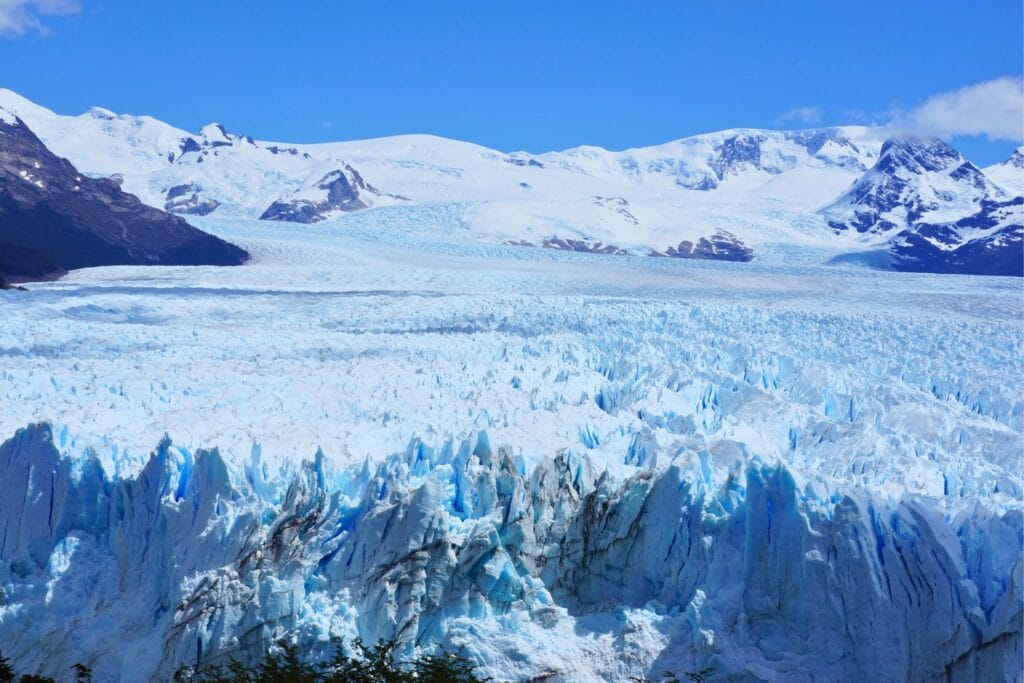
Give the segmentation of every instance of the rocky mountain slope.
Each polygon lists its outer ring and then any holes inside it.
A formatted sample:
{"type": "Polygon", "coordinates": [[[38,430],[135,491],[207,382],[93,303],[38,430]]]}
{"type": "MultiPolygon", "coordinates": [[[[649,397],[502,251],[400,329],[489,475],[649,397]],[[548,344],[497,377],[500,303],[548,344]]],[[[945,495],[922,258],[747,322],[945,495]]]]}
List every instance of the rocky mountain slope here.
{"type": "MultiPolygon", "coordinates": [[[[1024,276],[1024,197],[1011,195],[946,143],[937,139],[924,140],[907,137],[887,140],[882,147],[878,162],[857,181],[852,188],[824,211],[830,227],[838,232],[854,231],[888,246],[895,267],[899,270],[1024,276]]],[[[1012,179],[1012,172],[1001,172],[996,175],[1005,182],[1012,179]]],[[[1010,169],[1016,168],[1012,157],[1005,165],[1010,169]]]]}
{"type": "Polygon", "coordinates": [[[70,269],[102,265],[135,264],[180,265],[238,265],[247,259],[246,251],[188,225],[183,219],[148,206],[121,190],[117,181],[109,178],[92,178],[81,173],[69,162],[53,154],[20,119],[0,108],[0,275],[10,280],[43,278],[58,275],[70,269]]]}

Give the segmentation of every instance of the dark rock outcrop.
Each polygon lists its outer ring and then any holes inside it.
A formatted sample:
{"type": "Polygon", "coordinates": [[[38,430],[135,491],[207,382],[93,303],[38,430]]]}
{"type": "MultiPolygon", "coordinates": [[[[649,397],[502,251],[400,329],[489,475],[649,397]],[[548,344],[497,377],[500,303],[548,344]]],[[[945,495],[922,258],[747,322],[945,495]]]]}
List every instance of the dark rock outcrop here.
{"type": "Polygon", "coordinates": [[[530,157],[516,156],[508,156],[503,159],[508,164],[521,167],[527,167],[544,168],[544,164],[530,157]]]}
{"type": "Polygon", "coordinates": [[[712,236],[702,237],[695,244],[688,240],[681,241],[678,246],[670,247],[663,251],[652,250],[648,256],[663,257],[748,262],[753,259],[753,250],[748,247],[736,236],[729,232],[720,230],[712,236]]]}
{"type": "Polygon", "coordinates": [[[401,195],[384,193],[365,180],[359,172],[349,164],[345,164],[343,168],[337,169],[328,173],[311,186],[300,190],[290,197],[273,202],[260,216],[260,220],[270,220],[303,223],[315,223],[328,219],[333,212],[355,212],[369,207],[363,200],[361,193],[401,201],[408,201],[408,198],[401,195]]]}
{"type": "Polygon", "coordinates": [[[189,183],[174,186],[168,189],[166,194],[167,200],[164,205],[165,210],[173,213],[199,215],[207,215],[217,209],[220,204],[216,199],[208,198],[201,198],[202,189],[194,183],[189,183]]]}
{"type": "Polygon", "coordinates": [[[624,220],[634,225],[638,225],[639,221],[629,210],[629,203],[624,197],[604,196],[596,195],[594,199],[595,204],[606,208],[610,208],[623,217],[624,220]]]}
{"type": "Polygon", "coordinates": [[[10,290],[27,291],[26,288],[20,286],[16,286],[8,283],[1,275],[0,278],[0,290],[10,290]]]}
{"type": "Polygon", "coordinates": [[[591,242],[584,240],[562,238],[555,236],[543,240],[542,246],[546,248],[585,253],[590,253],[610,255],[629,255],[628,251],[620,247],[611,244],[606,245],[599,241],[591,242]]]}
{"type": "Polygon", "coordinates": [[[332,211],[352,212],[368,207],[359,197],[358,183],[366,184],[357,173],[351,180],[343,170],[336,170],[327,174],[316,183],[312,188],[325,192],[326,196],[319,200],[298,198],[287,201],[283,200],[275,201],[261,214],[260,219],[303,223],[315,223],[326,219],[332,211]]]}
{"type": "Polygon", "coordinates": [[[764,135],[735,135],[724,140],[716,149],[717,156],[709,162],[709,166],[714,170],[719,180],[724,180],[727,175],[745,167],[751,167],[762,170],[761,157],[761,146],[765,140],[764,135]]]}
{"type": "Polygon", "coordinates": [[[738,131],[717,143],[707,161],[709,171],[702,174],[684,175],[676,179],[677,186],[690,190],[713,191],[731,176],[741,175],[752,169],[773,175],[779,174],[796,163],[795,158],[778,154],[779,144],[788,143],[803,147],[808,155],[827,165],[861,170],[865,169],[860,159],[864,152],[840,129],[817,129],[776,133],[761,131],[738,131]],[[826,154],[821,153],[826,146],[830,148],[826,154]],[[766,144],[770,150],[765,155],[766,144]]]}
{"type": "Polygon", "coordinates": [[[829,225],[837,233],[852,230],[861,233],[881,234],[917,225],[929,213],[955,201],[969,200],[977,205],[984,199],[998,196],[999,192],[985,177],[983,173],[941,139],[891,138],[883,144],[878,162],[861,177],[848,192],[823,212],[829,225]],[[934,186],[935,181],[944,175],[963,190],[954,197],[947,191],[934,186]]]}
{"type": "Polygon", "coordinates": [[[402,195],[386,193],[381,191],[371,184],[365,181],[359,172],[348,163],[343,167],[346,173],[355,187],[376,196],[385,197],[402,201],[409,201],[409,198],[402,195]]]}
{"type": "Polygon", "coordinates": [[[0,168],[0,271],[9,281],[56,277],[71,269],[109,265],[239,265],[248,258],[248,254],[238,247],[192,227],[182,219],[143,204],[135,196],[122,191],[115,180],[108,178],[90,178],[78,172],[70,162],[53,154],[21,120],[5,112],[0,115],[0,168]]]}
{"type": "Polygon", "coordinates": [[[989,275],[1024,276],[1024,196],[1005,201],[983,201],[981,211],[951,224],[922,224],[911,230],[903,231],[894,242],[890,250],[894,269],[905,271],[989,275]],[[965,240],[962,235],[967,230],[988,232],[982,236],[965,240]]]}

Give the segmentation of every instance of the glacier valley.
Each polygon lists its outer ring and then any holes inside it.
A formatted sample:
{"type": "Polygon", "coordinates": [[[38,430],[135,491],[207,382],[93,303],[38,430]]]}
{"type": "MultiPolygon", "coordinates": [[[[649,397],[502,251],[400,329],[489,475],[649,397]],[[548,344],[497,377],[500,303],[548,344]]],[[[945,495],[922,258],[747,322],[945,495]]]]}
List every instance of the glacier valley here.
{"type": "Polygon", "coordinates": [[[22,669],[59,677],[82,660],[103,680],[168,680],[179,667],[244,658],[283,635],[326,653],[330,638],[399,638],[406,654],[443,647],[464,654],[495,680],[623,681],[710,670],[709,680],[1014,681],[1021,677],[1024,523],[1022,460],[1024,349],[1019,278],[901,273],[832,262],[826,247],[764,244],[755,263],[600,256],[462,240],[460,217],[444,207],[395,205],[337,217],[312,225],[196,216],[193,224],[244,247],[253,259],[240,267],[111,267],[80,270],[22,292],[0,291],[0,643],[22,669]]]}

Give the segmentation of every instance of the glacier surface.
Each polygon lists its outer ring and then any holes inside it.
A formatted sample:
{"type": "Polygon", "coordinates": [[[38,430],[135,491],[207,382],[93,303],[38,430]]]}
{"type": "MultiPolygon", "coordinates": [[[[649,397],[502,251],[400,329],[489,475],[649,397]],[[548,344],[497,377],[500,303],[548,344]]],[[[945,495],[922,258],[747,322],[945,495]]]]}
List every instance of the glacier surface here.
{"type": "Polygon", "coordinates": [[[385,207],[312,226],[197,219],[197,224],[248,249],[254,262],[236,269],[115,267],[84,270],[24,292],[0,292],[0,435],[0,643],[20,668],[58,676],[82,660],[106,680],[166,680],[178,667],[242,656],[284,634],[324,653],[330,637],[401,638],[405,653],[441,647],[463,652],[496,680],[621,680],[713,669],[713,680],[1016,680],[1021,677],[1024,517],[1021,285],[1015,279],[905,274],[820,264],[827,253],[784,247],[753,264],[593,256],[459,242],[458,215],[442,207],[385,207]]]}

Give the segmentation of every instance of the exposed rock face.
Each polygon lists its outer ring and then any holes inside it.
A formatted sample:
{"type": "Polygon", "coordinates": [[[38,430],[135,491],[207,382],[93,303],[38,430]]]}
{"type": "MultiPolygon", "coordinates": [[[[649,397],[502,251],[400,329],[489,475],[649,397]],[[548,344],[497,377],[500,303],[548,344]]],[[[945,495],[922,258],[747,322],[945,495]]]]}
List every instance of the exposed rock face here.
{"type": "Polygon", "coordinates": [[[334,211],[349,212],[367,208],[366,204],[360,199],[358,186],[366,187],[365,183],[359,175],[348,167],[344,170],[336,170],[329,173],[315,183],[312,187],[293,199],[274,201],[260,217],[261,220],[269,220],[305,223],[312,223],[324,220],[334,211]]]}
{"type": "Polygon", "coordinates": [[[860,178],[850,190],[824,211],[828,224],[837,232],[852,230],[862,233],[881,234],[898,231],[925,222],[935,222],[929,214],[959,212],[963,215],[976,212],[983,200],[1001,198],[1003,193],[990,182],[981,171],[946,143],[938,139],[892,138],[884,143],[877,163],[860,178]]]}
{"type": "Polygon", "coordinates": [[[503,158],[505,162],[511,165],[521,167],[525,167],[544,168],[544,164],[534,158],[523,155],[510,155],[503,158]]]}
{"type": "Polygon", "coordinates": [[[597,205],[614,210],[618,214],[627,222],[637,226],[639,223],[638,219],[633,215],[629,209],[629,201],[622,197],[595,196],[594,201],[597,205]]]}
{"type": "Polygon", "coordinates": [[[652,251],[649,256],[748,262],[753,259],[753,250],[745,245],[738,237],[726,231],[721,230],[708,237],[701,237],[696,244],[688,240],[681,241],[677,247],[670,247],[663,251],[652,251]]]}
{"type": "Polygon", "coordinates": [[[599,241],[593,242],[585,240],[566,238],[561,238],[557,236],[544,239],[542,245],[545,248],[579,252],[612,255],[629,255],[628,251],[620,247],[611,244],[606,245],[599,241]]]}
{"type": "Polygon", "coordinates": [[[772,678],[807,669],[828,680],[1014,680],[1021,672],[1020,512],[997,512],[979,504],[966,514],[948,518],[923,497],[892,500],[857,491],[818,498],[813,487],[801,487],[784,467],[751,463],[726,477],[716,475],[715,456],[703,451],[687,463],[642,470],[621,482],[594,471],[585,456],[557,455],[527,473],[502,451],[494,452],[483,434],[457,448],[438,452],[418,443],[379,466],[330,472],[321,456],[303,465],[286,484],[269,481],[257,458],[245,472],[232,474],[216,451],[183,452],[165,439],[137,478],[110,480],[95,460],[75,464],[57,452],[47,426],[36,424],[0,445],[0,475],[11,493],[0,499],[0,576],[17,619],[0,621],[6,654],[53,675],[85,657],[102,680],[167,680],[181,664],[223,661],[229,655],[246,659],[284,632],[297,634],[315,652],[324,648],[328,628],[368,640],[397,637],[409,648],[437,643],[464,648],[480,663],[514,681],[545,674],[572,681],[574,669],[539,669],[530,650],[511,657],[488,637],[502,638],[501,622],[534,639],[553,637],[569,648],[591,628],[620,629],[615,650],[587,667],[607,680],[711,668],[724,678],[772,678]],[[672,627],[652,643],[635,633],[623,611],[660,606],[672,627]],[[139,636],[114,648],[89,634],[113,632],[139,636]],[[48,651],[40,652],[40,635],[47,634],[48,651]]]}
{"type": "Polygon", "coordinates": [[[922,224],[900,233],[889,251],[896,269],[915,272],[951,273],[1018,276],[1024,276],[1024,196],[1004,201],[984,200],[978,213],[949,224],[922,224]],[[965,233],[979,236],[969,239],[964,238],[965,233]]]}
{"type": "Polygon", "coordinates": [[[12,290],[26,291],[24,287],[14,286],[10,284],[0,275],[0,290],[12,290]]]}
{"type": "Polygon", "coordinates": [[[734,136],[726,139],[721,145],[716,148],[717,155],[709,164],[719,180],[725,179],[726,175],[748,166],[761,170],[763,169],[761,162],[761,146],[765,140],[765,136],[734,136]]]}
{"type": "Polygon", "coordinates": [[[8,115],[0,118],[0,271],[10,279],[34,279],[59,275],[73,268],[107,265],[238,265],[249,257],[242,249],[190,226],[183,220],[143,204],[134,196],[121,191],[116,180],[108,178],[90,178],[80,174],[69,162],[52,154],[20,119],[8,115]]]}
{"type": "MultiPolygon", "coordinates": [[[[700,238],[696,244],[688,240],[681,241],[678,246],[670,247],[662,251],[652,249],[646,256],[745,262],[753,260],[753,250],[745,245],[738,237],[726,231],[721,230],[713,235],[700,238]]],[[[545,248],[587,253],[622,256],[629,256],[631,252],[621,247],[596,241],[554,237],[544,239],[540,246],[545,248]]],[[[526,240],[510,240],[505,243],[512,246],[534,247],[538,245],[526,240]]],[[[606,204],[618,209],[623,209],[627,204],[610,201],[615,198],[596,198],[607,200],[606,204]]]]}
{"type": "Polygon", "coordinates": [[[409,201],[408,197],[401,195],[382,192],[371,184],[365,181],[361,174],[349,164],[345,164],[344,171],[351,180],[353,185],[357,188],[375,196],[381,197],[385,197],[402,201],[409,201]]]}
{"type": "Polygon", "coordinates": [[[703,173],[680,175],[675,184],[686,189],[712,192],[731,176],[739,176],[751,170],[759,171],[771,175],[777,175],[792,167],[796,160],[792,156],[778,153],[780,143],[789,145],[824,165],[860,170],[864,170],[865,151],[860,148],[839,129],[819,129],[821,130],[782,132],[749,131],[732,134],[718,142],[707,159],[707,171],[703,173]]]}
{"type": "Polygon", "coordinates": [[[383,193],[365,180],[359,172],[348,163],[341,168],[330,172],[308,187],[301,188],[289,197],[274,202],[261,214],[260,219],[303,223],[313,223],[323,221],[335,214],[353,212],[368,208],[368,204],[364,202],[361,193],[378,197],[384,197],[401,201],[409,201],[405,196],[383,193]]]}
{"type": "Polygon", "coordinates": [[[192,183],[173,186],[167,190],[167,201],[164,206],[165,210],[174,213],[200,215],[207,215],[215,210],[221,203],[211,198],[202,199],[200,194],[203,189],[192,183]]]}

